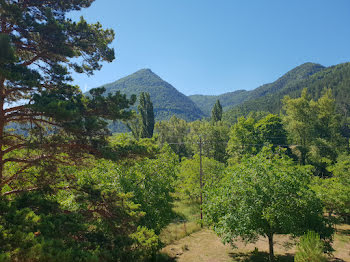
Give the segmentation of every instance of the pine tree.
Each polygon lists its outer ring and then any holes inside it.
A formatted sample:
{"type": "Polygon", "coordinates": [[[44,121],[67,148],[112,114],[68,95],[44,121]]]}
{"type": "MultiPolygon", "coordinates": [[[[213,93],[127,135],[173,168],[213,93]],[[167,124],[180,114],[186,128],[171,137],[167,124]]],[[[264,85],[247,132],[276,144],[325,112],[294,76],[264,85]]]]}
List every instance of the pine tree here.
{"type": "MultiPolygon", "coordinates": [[[[78,23],[66,18],[67,13],[89,7],[95,1],[91,0],[76,0],[34,1],[0,0],[0,188],[0,192],[4,195],[35,190],[42,188],[37,183],[44,179],[28,177],[30,168],[36,167],[49,168],[54,172],[56,164],[68,164],[83,158],[85,153],[101,153],[106,143],[105,137],[109,134],[106,120],[128,119],[132,113],[124,110],[134,103],[135,97],[129,99],[119,93],[103,97],[104,88],[91,90],[90,97],[85,97],[77,86],[72,85],[72,71],[89,75],[102,67],[101,62],[114,60],[114,50],[109,47],[114,38],[114,32],[108,29],[104,30],[99,23],[89,25],[82,17],[78,23]],[[21,135],[20,128],[24,130],[21,135]]],[[[47,183],[56,183],[52,177],[47,183]]]]}
{"type": "Polygon", "coordinates": [[[218,99],[213,107],[211,114],[211,118],[213,122],[216,122],[221,121],[222,117],[223,110],[219,100],[218,99]]]}

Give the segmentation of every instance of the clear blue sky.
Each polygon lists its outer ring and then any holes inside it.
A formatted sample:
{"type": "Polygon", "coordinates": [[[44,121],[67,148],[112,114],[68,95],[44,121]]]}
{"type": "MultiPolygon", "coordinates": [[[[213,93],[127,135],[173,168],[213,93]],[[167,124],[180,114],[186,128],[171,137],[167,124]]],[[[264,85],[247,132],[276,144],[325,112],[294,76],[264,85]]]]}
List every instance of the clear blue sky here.
{"type": "Polygon", "coordinates": [[[314,62],[327,66],[350,61],[350,0],[172,0],[97,0],[90,8],[72,14],[73,19],[78,19],[82,14],[88,22],[100,21],[104,27],[114,29],[117,37],[113,43],[117,57],[111,64],[105,64],[101,71],[90,77],[83,75],[74,75],[75,81],[84,90],[117,80],[142,68],[149,68],[186,95],[197,94],[219,94],[240,89],[254,89],[260,85],[274,81],[289,70],[305,62],[314,62]]]}

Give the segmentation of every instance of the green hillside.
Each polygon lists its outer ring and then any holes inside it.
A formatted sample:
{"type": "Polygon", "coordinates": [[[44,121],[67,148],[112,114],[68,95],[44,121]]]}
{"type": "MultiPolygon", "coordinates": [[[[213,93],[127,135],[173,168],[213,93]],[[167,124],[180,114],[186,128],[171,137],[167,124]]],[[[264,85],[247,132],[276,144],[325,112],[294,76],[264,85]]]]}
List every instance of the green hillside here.
{"type": "Polygon", "coordinates": [[[204,113],[209,117],[211,110],[217,99],[219,99],[225,111],[232,107],[240,104],[246,101],[257,99],[264,96],[273,94],[284,88],[286,86],[300,81],[307,78],[312,75],[324,69],[322,65],[311,63],[305,63],[291,70],[275,81],[275,82],[263,85],[255,89],[250,91],[240,90],[233,92],[226,93],[218,96],[214,96],[194,95],[190,97],[204,113]]]}
{"type": "Polygon", "coordinates": [[[321,96],[322,92],[325,88],[331,88],[336,101],[337,110],[342,115],[345,120],[350,114],[350,63],[346,63],[326,68],[323,70],[311,75],[305,79],[297,81],[291,81],[275,92],[253,99],[246,101],[240,105],[234,107],[224,113],[224,118],[232,122],[240,115],[245,115],[253,111],[265,111],[273,113],[279,113],[282,107],[281,99],[285,96],[288,95],[293,98],[300,96],[301,92],[304,88],[307,88],[309,93],[313,99],[317,99],[321,96]]]}
{"type": "Polygon", "coordinates": [[[224,110],[230,108],[235,105],[239,104],[246,100],[249,96],[249,91],[243,90],[237,90],[237,91],[225,93],[221,95],[216,96],[214,95],[192,95],[188,97],[202,110],[202,111],[206,116],[210,116],[212,108],[217,100],[220,100],[221,105],[222,105],[224,110]]]}
{"type": "Polygon", "coordinates": [[[195,103],[186,96],[178,91],[170,84],[163,80],[149,69],[143,69],[112,83],[103,85],[106,89],[106,93],[112,93],[118,91],[129,96],[133,94],[139,95],[142,92],[147,92],[149,93],[154,106],[154,111],[156,120],[162,120],[169,119],[173,114],[187,121],[193,121],[201,118],[204,116],[202,112],[195,104],[195,103]]]}

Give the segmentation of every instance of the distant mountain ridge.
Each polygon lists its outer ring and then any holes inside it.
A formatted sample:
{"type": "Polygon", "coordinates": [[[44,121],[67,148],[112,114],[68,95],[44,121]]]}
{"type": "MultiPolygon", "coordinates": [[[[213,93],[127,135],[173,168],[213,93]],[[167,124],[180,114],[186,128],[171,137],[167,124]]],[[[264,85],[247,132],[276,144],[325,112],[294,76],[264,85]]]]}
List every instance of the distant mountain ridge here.
{"type": "MultiPolygon", "coordinates": [[[[328,67],[313,63],[305,63],[289,71],[275,81],[271,83],[263,85],[253,90],[239,90],[216,96],[200,95],[185,96],[174,87],[159,77],[149,69],[142,69],[130,75],[120,79],[112,83],[103,85],[106,89],[106,93],[118,91],[129,96],[133,94],[139,95],[142,92],[149,92],[154,106],[156,121],[166,120],[174,115],[187,121],[192,121],[206,117],[209,117],[214,104],[219,98],[224,110],[223,119],[232,123],[236,121],[237,117],[248,114],[250,112],[263,111],[273,113],[279,113],[282,107],[281,99],[286,95],[293,97],[300,96],[302,89],[307,87],[312,98],[316,99],[320,97],[324,88],[331,88],[335,97],[337,109],[343,115],[345,120],[350,114],[350,63],[346,63],[328,67]]],[[[119,125],[115,125],[110,128],[115,131],[126,131],[126,129],[121,129],[119,125]]]]}
{"type": "MultiPolygon", "coordinates": [[[[332,90],[332,93],[335,99],[335,103],[338,113],[341,114],[343,121],[346,121],[350,115],[350,63],[345,63],[325,68],[315,73],[304,79],[290,82],[275,92],[270,94],[246,101],[227,110],[224,114],[224,118],[232,123],[241,115],[246,115],[250,112],[255,111],[263,111],[273,113],[279,113],[282,108],[282,98],[287,95],[293,98],[299,97],[303,89],[307,88],[309,96],[315,100],[321,97],[324,89],[328,88],[332,90]]],[[[346,132],[350,132],[350,130],[346,130],[346,132]]]]}
{"type": "Polygon", "coordinates": [[[232,107],[243,103],[250,100],[257,99],[264,96],[273,94],[284,88],[287,85],[293,82],[297,82],[307,78],[312,75],[326,68],[320,64],[310,63],[305,63],[289,71],[275,81],[271,83],[263,85],[251,91],[241,90],[225,93],[221,95],[215,96],[195,95],[189,96],[197,105],[202,111],[206,116],[210,116],[211,109],[215,103],[217,99],[219,99],[225,111],[232,107]]]}

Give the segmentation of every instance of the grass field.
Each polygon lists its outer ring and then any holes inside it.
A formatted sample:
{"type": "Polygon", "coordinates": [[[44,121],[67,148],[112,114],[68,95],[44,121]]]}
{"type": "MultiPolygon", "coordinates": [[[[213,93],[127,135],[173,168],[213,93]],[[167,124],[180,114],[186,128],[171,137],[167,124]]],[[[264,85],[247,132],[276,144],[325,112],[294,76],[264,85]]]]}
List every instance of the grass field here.
{"type": "MultiPolygon", "coordinates": [[[[162,249],[163,259],[158,261],[194,262],[232,262],[236,261],[243,262],[263,262],[268,261],[268,244],[267,239],[261,238],[254,244],[243,245],[245,244],[239,241],[235,242],[237,249],[233,249],[230,245],[224,245],[216,235],[214,232],[208,229],[204,229],[176,241],[162,249]]],[[[333,247],[335,251],[328,261],[341,262],[343,261],[350,262],[350,225],[341,225],[337,227],[337,232],[335,236],[333,247]]],[[[295,247],[295,241],[291,239],[286,235],[277,235],[275,238],[275,249],[276,261],[281,262],[290,262],[294,261],[295,247]]]]}

